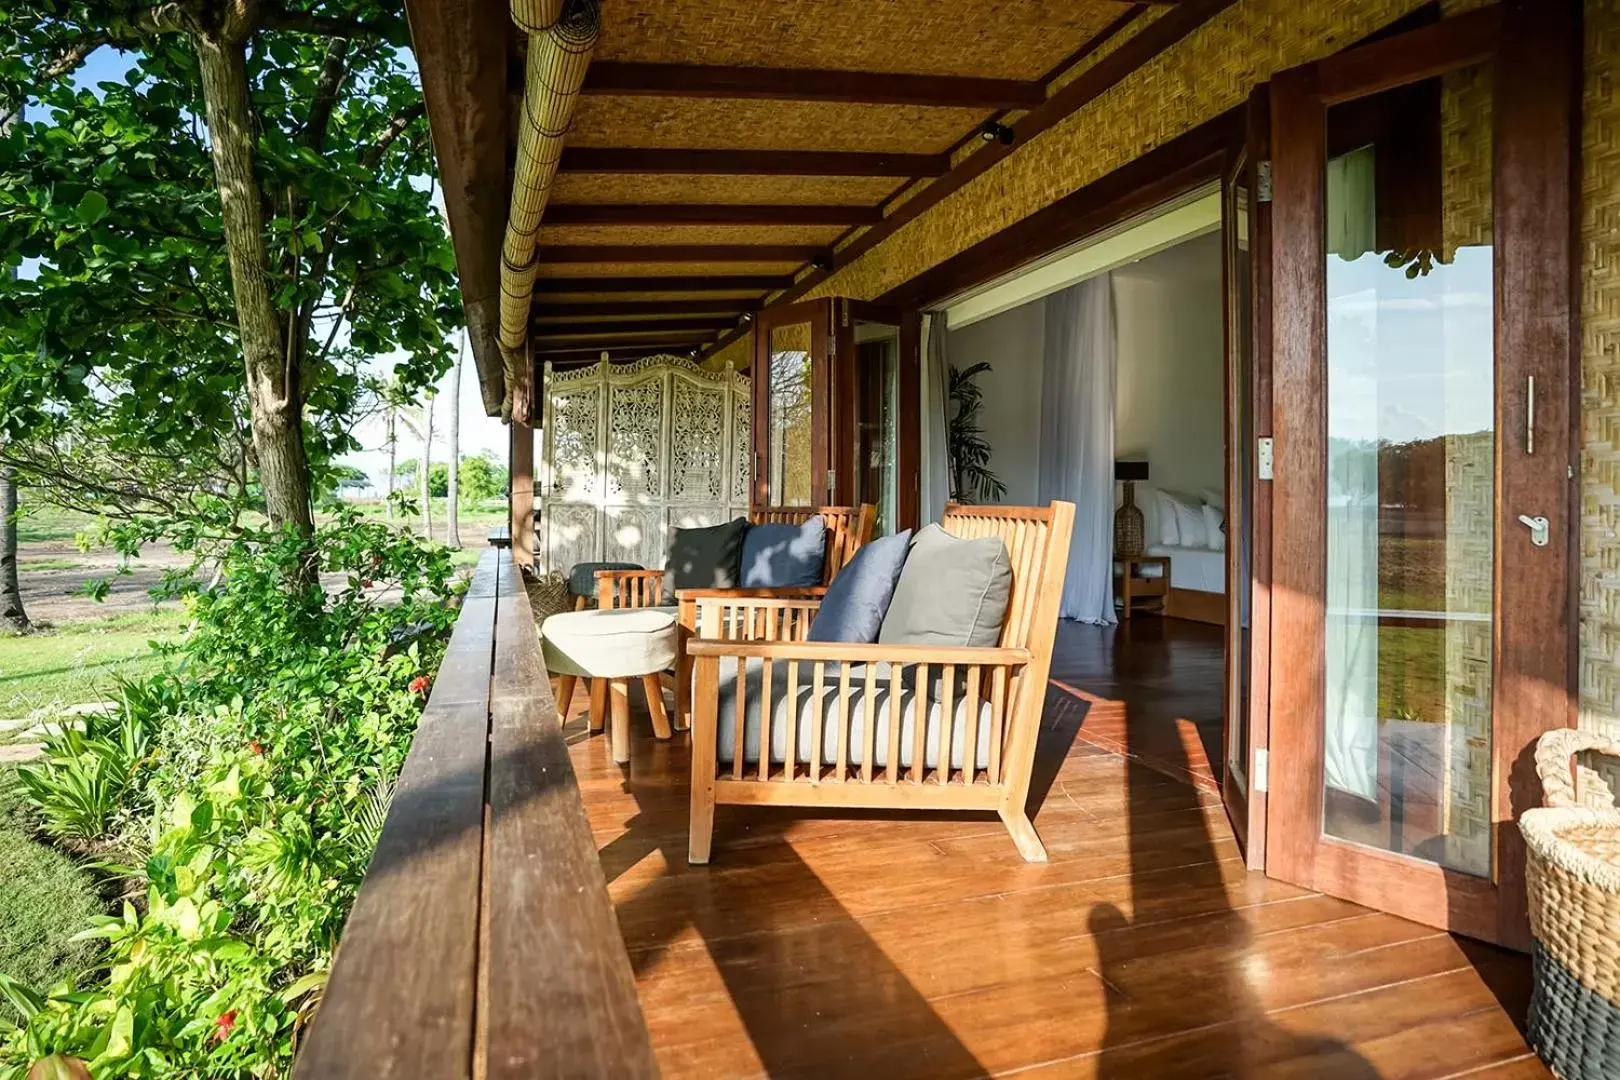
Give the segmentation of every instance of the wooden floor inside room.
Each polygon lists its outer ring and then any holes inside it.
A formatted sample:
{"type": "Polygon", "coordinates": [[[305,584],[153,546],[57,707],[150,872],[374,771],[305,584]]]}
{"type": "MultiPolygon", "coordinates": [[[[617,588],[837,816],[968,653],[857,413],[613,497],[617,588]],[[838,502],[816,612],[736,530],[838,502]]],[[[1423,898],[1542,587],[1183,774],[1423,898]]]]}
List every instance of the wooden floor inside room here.
{"type": "Polygon", "coordinates": [[[574,764],[633,965],[658,1062],[666,1077],[1099,1077],[1517,1078],[1546,1076],[1517,1029],[1528,994],[1528,960],[1246,872],[1216,794],[1195,784],[1183,737],[1137,736],[1140,725],[1197,712],[1199,694],[1219,696],[1219,636],[1214,637],[1214,686],[1195,690],[1194,671],[1208,672],[1209,655],[1186,634],[1103,630],[1065,625],[1060,634],[1032,804],[1052,861],[1025,865],[995,818],[883,816],[719,807],[711,866],[686,866],[687,752],[682,736],[661,744],[638,714],[631,764],[614,766],[604,737],[586,735],[584,694],[576,694],[569,729],[574,764]],[[1128,756],[1139,738],[1151,738],[1152,767],[1128,756]],[[1100,746],[1108,727],[1124,754],[1100,746]]]}

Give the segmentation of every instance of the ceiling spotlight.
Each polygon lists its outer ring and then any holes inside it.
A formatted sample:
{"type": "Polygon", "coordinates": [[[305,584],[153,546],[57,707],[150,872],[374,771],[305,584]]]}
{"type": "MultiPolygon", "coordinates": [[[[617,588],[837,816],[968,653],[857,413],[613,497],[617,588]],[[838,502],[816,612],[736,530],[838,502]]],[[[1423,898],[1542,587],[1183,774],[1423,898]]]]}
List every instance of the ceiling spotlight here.
{"type": "Polygon", "coordinates": [[[743,312],[740,316],[740,323],[743,325],[747,325],[753,322],[753,316],[752,312],[743,312]]]}
{"type": "Polygon", "coordinates": [[[1015,140],[1015,134],[1014,129],[993,119],[985,121],[979,130],[979,136],[985,143],[999,142],[1005,145],[1011,145],[1015,140]]]}
{"type": "Polygon", "coordinates": [[[810,264],[814,269],[823,273],[830,273],[833,269],[833,262],[830,254],[821,254],[816,256],[812,259],[810,264]]]}

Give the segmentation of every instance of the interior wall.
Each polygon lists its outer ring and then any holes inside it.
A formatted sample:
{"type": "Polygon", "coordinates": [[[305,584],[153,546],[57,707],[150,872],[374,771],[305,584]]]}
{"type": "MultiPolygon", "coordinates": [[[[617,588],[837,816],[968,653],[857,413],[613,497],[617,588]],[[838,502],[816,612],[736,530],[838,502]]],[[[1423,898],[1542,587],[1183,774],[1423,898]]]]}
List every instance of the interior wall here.
{"type": "Polygon", "coordinates": [[[947,354],[950,365],[960,370],[980,361],[991,362],[994,370],[981,374],[977,380],[985,398],[980,424],[992,449],[991,469],[1008,488],[1002,502],[1008,505],[1034,505],[1037,499],[1041,406],[1042,363],[1044,342],[1044,301],[1034,301],[949,333],[947,354]]]}
{"type": "Polygon", "coordinates": [[[1151,486],[1192,494],[1223,487],[1224,352],[1219,234],[1209,234],[1149,257],[1113,273],[1119,357],[1116,410],[1116,457],[1146,459],[1150,464],[1151,486]]]}

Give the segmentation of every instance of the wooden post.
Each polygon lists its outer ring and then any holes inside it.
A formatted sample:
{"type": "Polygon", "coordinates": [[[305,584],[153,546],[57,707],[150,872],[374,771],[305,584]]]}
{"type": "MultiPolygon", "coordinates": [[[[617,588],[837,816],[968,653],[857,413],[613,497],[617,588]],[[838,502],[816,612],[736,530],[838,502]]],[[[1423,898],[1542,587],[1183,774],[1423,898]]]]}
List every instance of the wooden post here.
{"type": "Polygon", "coordinates": [[[514,561],[521,570],[533,570],[535,563],[534,497],[534,429],[528,424],[514,418],[510,425],[511,439],[509,460],[511,485],[509,498],[511,547],[514,561]]]}

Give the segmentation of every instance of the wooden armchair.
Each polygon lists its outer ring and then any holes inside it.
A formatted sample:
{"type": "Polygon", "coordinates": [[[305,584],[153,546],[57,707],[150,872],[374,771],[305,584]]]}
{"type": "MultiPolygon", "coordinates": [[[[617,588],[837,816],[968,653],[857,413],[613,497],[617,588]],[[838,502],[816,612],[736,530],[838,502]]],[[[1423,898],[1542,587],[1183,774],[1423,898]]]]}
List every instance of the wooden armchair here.
{"type": "Polygon", "coordinates": [[[1056,501],[1046,508],[949,505],[941,521],[947,532],[966,538],[997,536],[1007,545],[1014,578],[998,647],[965,648],[807,642],[821,598],[704,596],[697,599],[702,636],[687,640],[684,656],[695,669],[689,862],[708,863],[716,803],[998,812],[1025,860],[1045,861],[1045,850],[1025,810],[1074,522],[1074,504],[1056,501]],[[722,703],[723,673],[732,677],[722,703]]]}

